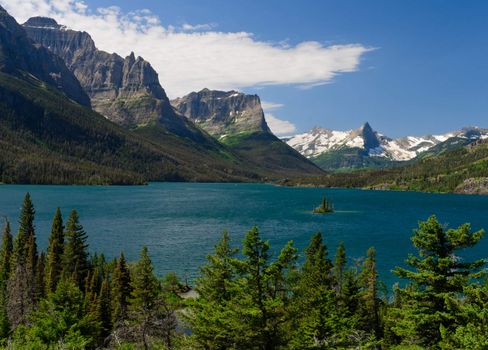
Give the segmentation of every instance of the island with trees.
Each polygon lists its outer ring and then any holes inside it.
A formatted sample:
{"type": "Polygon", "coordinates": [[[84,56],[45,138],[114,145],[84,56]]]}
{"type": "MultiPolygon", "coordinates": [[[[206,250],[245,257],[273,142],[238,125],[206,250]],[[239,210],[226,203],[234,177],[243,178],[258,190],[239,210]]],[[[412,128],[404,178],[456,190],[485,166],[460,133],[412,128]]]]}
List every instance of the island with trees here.
{"type": "Polygon", "coordinates": [[[321,202],[320,206],[319,206],[312,210],[314,214],[322,214],[333,213],[334,211],[334,209],[332,201],[327,199],[328,198],[324,195],[321,202]]]}

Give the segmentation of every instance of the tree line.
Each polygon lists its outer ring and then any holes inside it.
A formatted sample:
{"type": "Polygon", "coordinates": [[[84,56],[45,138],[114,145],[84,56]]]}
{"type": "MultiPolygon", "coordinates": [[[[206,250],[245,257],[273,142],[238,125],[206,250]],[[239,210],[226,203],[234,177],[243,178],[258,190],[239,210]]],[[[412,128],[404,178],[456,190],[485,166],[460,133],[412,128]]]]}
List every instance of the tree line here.
{"type": "Polygon", "coordinates": [[[303,263],[299,263],[299,253],[292,242],[287,243],[274,258],[268,241],[262,238],[257,228],[253,228],[246,234],[240,249],[233,246],[228,233],[224,233],[200,273],[192,298],[183,298],[189,288],[177,280],[176,274],[170,274],[161,279],[156,276],[146,246],[141,250],[140,260],[129,264],[122,253],[117,259],[107,261],[102,254],[89,254],[86,233],[80,223],[77,212],[73,210],[65,224],[59,208],[54,214],[47,252],[38,252],[34,222],[35,211],[31,198],[27,193],[21,209],[18,234],[13,238],[8,220],[4,226],[0,258],[0,329],[1,345],[8,349],[244,349],[268,350],[281,349],[488,349],[488,285],[484,259],[468,262],[459,257],[459,251],[474,246],[483,238],[484,231],[472,232],[468,223],[451,230],[440,224],[434,216],[419,224],[412,237],[412,242],[418,253],[407,258],[408,268],[396,268],[393,272],[407,282],[403,286],[395,285],[392,296],[383,292],[376,268],[376,250],[370,247],[362,261],[352,264],[342,242],[332,258],[321,234],[316,232],[305,251],[303,263]]]}

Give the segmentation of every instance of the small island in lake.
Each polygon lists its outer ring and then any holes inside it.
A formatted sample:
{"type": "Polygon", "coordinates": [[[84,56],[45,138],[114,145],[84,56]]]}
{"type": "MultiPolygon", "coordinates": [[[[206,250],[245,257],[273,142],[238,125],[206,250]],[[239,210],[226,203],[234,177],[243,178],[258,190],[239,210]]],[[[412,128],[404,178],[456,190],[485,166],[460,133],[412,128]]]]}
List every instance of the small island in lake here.
{"type": "Polygon", "coordinates": [[[321,205],[313,210],[313,213],[316,214],[320,214],[333,213],[334,211],[332,201],[328,201],[325,195],[324,195],[322,199],[321,205]]]}

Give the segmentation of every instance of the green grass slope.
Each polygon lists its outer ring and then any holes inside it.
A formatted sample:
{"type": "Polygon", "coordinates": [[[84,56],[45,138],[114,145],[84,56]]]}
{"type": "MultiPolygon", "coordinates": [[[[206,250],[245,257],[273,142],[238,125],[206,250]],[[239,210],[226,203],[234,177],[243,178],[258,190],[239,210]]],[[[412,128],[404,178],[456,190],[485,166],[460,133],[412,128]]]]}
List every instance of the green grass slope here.
{"type": "Polygon", "coordinates": [[[243,133],[227,136],[220,141],[227,146],[246,161],[261,175],[268,179],[293,178],[303,176],[316,176],[324,173],[317,165],[304,157],[292,148],[275,136],[266,132],[254,132],[252,133],[243,133]]]}
{"type": "Polygon", "coordinates": [[[377,168],[382,168],[394,166],[398,163],[389,159],[381,157],[371,157],[366,150],[359,148],[344,148],[336,150],[330,151],[310,159],[321,168],[327,171],[340,172],[346,172],[354,169],[377,168]]]}

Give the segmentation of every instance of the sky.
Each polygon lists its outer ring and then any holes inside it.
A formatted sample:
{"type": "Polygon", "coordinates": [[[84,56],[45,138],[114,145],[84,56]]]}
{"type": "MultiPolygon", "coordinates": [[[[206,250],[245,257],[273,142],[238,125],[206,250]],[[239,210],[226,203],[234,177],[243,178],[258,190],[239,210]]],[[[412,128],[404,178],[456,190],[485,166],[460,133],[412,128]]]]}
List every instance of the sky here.
{"type": "Polygon", "coordinates": [[[147,0],[141,1],[113,0],[0,0],[0,4],[21,23],[30,17],[38,15],[49,16],[70,28],[89,32],[100,49],[126,56],[132,51],[148,60],[158,72],[160,81],[171,99],[204,88],[239,91],[260,95],[268,123],[276,134],[289,135],[307,131],[315,126],[339,130],[355,129],[368,121],[375,130],[392,137],[446,133],[467,126],[488,127],[488,1],[460,0],[339,0],[335,1],[319,0],[233,0],[147,0]]]}

